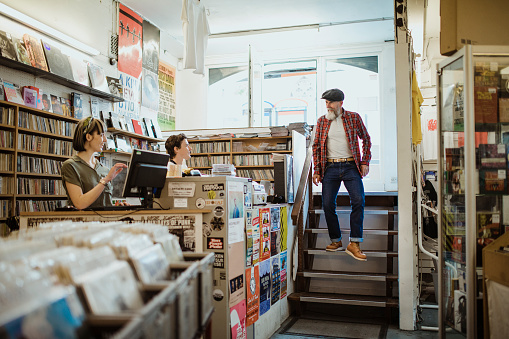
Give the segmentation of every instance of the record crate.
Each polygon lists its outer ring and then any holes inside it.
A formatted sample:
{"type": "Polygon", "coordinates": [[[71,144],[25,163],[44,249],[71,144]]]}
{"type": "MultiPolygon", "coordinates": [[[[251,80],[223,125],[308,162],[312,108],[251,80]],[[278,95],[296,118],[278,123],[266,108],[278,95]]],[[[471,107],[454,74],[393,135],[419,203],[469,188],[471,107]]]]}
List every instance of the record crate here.
{"type": "Polygon", "coordinates": [[[144,302],[144,306],[140,309],[135,311],[130,311],[114,314],[88,314],[85,321],[93,338],[107,338],[130,339],[144,338],[145,339],[157,339],[161,338],[172,339],[178,338],[177,325],[177,296],[180,290],[179,284],[186,282],[182,278],[181,281],[176,281],[160,284],[141,285],[140,290],[144,302]]]}
{"type": "Polygon", "coordinates": [[[184,261],[189,262],[194,261],[198,263],[198,276],[200,288],[199,289],[199,321],[202,331],[204,331],[211,317],[214,310],[212,294],[213,296],[213,282],[214,278],[213,273],[213,266],[215,258],[214,253],[200,253],[184,252],[184,261]]]}

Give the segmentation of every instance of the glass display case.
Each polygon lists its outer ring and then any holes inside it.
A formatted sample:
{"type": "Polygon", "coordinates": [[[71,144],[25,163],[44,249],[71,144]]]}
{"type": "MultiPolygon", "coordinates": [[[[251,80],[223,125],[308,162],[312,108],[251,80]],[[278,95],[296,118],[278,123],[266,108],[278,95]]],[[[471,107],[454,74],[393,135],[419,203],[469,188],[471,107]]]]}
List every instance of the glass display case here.
{"type": "Polygon", "coordinates": [[[439,325],[441,338],[483,338],[483,326],[482,249],[509,228],[509,197],[508,174],[509,136],[509,46],[477,46],[467,45],[455,54],[440,63],[437,70],[437,80],[439,144],[439,205],[439,228],[441,232],[439,239],[439,286],[439,325]]]}

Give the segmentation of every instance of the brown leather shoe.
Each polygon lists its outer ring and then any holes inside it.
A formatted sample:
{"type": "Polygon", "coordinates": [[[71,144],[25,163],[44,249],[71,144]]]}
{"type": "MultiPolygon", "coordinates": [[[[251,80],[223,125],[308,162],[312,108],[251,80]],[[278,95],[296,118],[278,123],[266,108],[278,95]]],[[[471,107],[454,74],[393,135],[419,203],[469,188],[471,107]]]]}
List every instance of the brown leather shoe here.
{"type": "Polygon", "coordinates": [[[326,251],[329,251],[334,252],[339,250],[343,250],[342,241],[338,241],[340,242],[333,242],[329,245],[326,247],[326,251]]]}
{"type": "Polygon", "coordinates": [[[367,261],[367,257],[361,250],[358,242],[350,242],[345,251],[345,252],[351,256],[355,259],[361,261],[367,261]]]}

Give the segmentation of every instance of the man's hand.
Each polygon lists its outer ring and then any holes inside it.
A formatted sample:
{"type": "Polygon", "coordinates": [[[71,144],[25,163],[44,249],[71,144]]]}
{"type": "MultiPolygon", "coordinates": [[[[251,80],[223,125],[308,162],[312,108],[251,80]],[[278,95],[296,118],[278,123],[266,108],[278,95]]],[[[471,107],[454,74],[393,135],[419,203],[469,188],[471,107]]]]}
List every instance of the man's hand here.
{"type": "Polygon", "coordinates": [[[320,177],[320,175],[318,174],[314,174],[312,178],[313,183],[316,185],[321,182],[320,177]]]}
{"type": "Polygon", "coordinates": [[[360,166],[361,172],[361,177],[364,177],[368,175],[369,171],[369,166],[367,165],[362,165],[360,166]]]}

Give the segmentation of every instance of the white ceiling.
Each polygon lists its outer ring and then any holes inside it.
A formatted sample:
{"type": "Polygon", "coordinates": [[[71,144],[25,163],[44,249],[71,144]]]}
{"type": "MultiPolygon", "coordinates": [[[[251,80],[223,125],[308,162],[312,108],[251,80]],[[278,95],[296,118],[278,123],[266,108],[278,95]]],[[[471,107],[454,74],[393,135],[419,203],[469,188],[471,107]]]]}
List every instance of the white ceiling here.
{"type": "MultiPolygon", "coordinates": [[[[242,53],[248,44],[252,44],[260,51],[292,49],[307,49],[321,47],[334,47],[340,45],[373,42],[381,42],[394,39],[394,0],[225,0],[201,0],[207,11],[211,35],[207,52],[207,56],[242,53]],[[288,32],[264,34],[251,34],[238,37],[214,38],[214,34],[241,31],[307,25],[320,24],[320,29],[297,30],[288,32]]],[[[161,29],[161,48],[167,50],[176,57],[182,57],[183,38],[181,17],[182,0],[121,0],[122,3],[134,10],[161,29]]]]}

